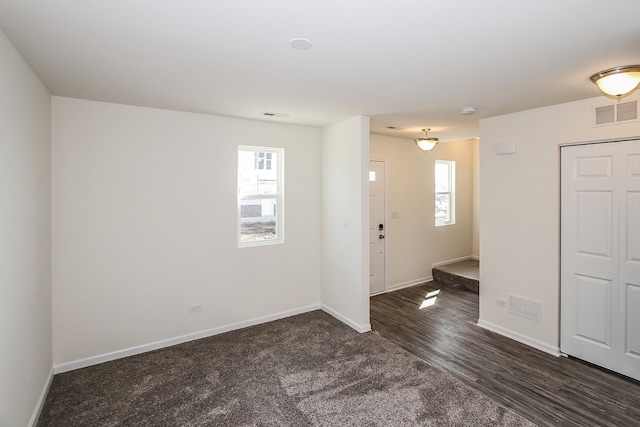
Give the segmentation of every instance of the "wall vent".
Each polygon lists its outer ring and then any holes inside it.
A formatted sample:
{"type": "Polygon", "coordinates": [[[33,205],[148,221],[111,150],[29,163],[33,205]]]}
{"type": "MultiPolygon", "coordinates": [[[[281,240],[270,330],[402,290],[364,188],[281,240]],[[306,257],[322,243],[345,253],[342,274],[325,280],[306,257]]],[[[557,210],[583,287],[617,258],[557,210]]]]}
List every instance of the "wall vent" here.
{"type": "Polygon", "coordinates": [[[621,103],[617,105],[617,116],[616,118],[618,122],[623,121],[638,120],[638,110],[637,101],[632,102],[621,103]]]}
{"type": "Polygon", "coordinates": [[[638,101],[632,101],[628,102],[624,102],[595,107],[593,109],[593,127],[599,126],[608,125],[638,121],[638,101]]]}
{"type": "Polygon", "coordinates": [[[513,313],[533,320],[540,321],[541,319],[541,303],[512,295],[508,295],[508,310],[513,313]]]}

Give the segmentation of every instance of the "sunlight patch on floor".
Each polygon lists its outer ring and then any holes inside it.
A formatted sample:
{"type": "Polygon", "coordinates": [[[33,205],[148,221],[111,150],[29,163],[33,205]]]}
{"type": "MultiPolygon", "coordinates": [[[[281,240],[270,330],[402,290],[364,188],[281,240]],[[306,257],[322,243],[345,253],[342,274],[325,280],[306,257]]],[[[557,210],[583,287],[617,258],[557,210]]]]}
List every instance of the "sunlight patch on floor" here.
{"type": "Polygon", "coordinates": [[[428,292],[425,298],[420,307],[420,309],[426,308],[432,306],[436,303],[440,290],[438,290],[440,289],[428,292]]]}

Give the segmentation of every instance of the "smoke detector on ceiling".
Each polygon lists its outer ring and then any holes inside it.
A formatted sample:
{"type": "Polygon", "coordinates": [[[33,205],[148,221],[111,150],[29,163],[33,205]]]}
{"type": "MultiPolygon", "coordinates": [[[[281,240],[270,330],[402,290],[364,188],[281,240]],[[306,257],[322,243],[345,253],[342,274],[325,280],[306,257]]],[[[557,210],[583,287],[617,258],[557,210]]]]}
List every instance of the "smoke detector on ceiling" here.
{"type": "Polygon", "coordinates": [[[295,38],[291,40],[290,41],[290,46],[295,49],[302,50],[306,50],[310,49],[313,45],[311,41],[307,39],[303,38],[295,38]]]}
{"type": "Polygon", "coordinates": [[[476,113],[476,110],[474,106],[465,106],[467,107],[463,107],[462,112],[463,115],[471,115],[476,113]]]}

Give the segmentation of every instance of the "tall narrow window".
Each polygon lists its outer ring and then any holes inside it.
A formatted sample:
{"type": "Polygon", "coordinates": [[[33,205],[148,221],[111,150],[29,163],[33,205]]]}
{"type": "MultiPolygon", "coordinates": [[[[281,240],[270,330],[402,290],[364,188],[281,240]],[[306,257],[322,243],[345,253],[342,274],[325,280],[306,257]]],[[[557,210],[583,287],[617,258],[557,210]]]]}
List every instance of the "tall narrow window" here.
{"type": "Polygon", "coordinates": [[[455,224],[455,161],[435,160],[435,226],[441,226],[455,224]]]}
{"type": "Polygon", "coordinates": [[[243,146],[238,146],[238,247],[283,243],[283,171],[284,149],[267,147],[243,146]]]}

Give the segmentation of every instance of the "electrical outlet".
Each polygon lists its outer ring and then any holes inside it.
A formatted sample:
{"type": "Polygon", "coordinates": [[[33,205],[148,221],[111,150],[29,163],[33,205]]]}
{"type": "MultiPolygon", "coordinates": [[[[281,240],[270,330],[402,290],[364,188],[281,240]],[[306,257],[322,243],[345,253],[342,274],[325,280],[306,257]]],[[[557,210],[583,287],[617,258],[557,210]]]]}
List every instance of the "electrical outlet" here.
{"type": "Polygon", "coordinates": [[[506,301],[505,299],[497,298],[496,301],[497,306],[504,307],[506,307],[506,301]]]}
{"type": "Polygon", "coordinates": [[[202,311],[202,304],[195,304],[190,306],[190,313],[194,313],[197,312],[202,311]]]}

